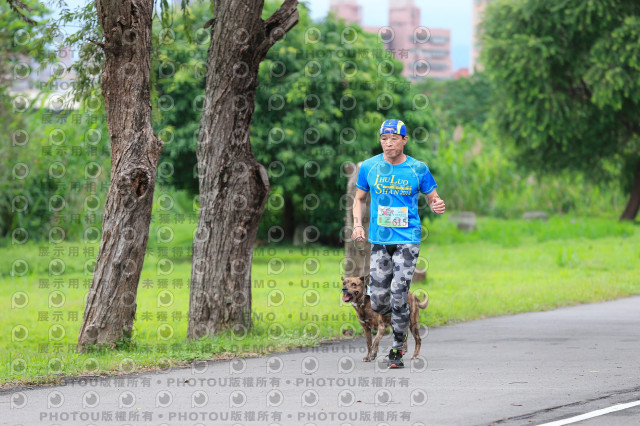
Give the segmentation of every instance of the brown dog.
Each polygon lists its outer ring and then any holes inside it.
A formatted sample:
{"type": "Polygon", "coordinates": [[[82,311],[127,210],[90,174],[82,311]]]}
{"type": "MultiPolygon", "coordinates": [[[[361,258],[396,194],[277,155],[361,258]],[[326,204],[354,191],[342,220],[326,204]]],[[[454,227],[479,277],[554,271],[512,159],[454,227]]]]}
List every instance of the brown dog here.
{"type": "MultiPolygon", "coordinates": [[[[370,296],[366,294],[369,276],[341,278],[343,283],[342,291],[343,295],[342,300],[351,303],[355,309],[359,320],[363,329],[367,344],[368,354],[362,359],[367,362],[375,360],[377,355],[379,343],[386,331],[386,327],[391,325],[391,315],[383,316],[372,310],[370,300],[370,296]],[[372,339],[372,331],[375,327],[377,331],[376,337],[372,339]]],[[[418,299],[413,293],[409,292],[407,301],[410,308],[410,323],[409,328],[416,342],[415,350],[412,359],[419,356],[421,345],[421,338],[419,334],[419,309],[425,309],[428,305],[428,298],[421,302],[418,299]]],[[[403,353],[407,353],[407,341],[404,341],[403,353]]]]}

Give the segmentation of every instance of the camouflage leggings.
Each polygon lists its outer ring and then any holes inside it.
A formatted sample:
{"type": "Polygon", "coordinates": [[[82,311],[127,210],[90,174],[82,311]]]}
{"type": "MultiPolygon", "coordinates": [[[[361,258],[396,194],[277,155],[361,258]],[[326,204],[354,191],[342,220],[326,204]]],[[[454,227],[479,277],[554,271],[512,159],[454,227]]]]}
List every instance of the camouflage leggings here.
{"type": "Polygon", "coordinates": [[[371,306],[374,311],[382,315],[391,315],[391,322],[394,336],[393,349],[401,349],[410,323],[410,309],[407,303],[408,293],[419,253],[420,244],[400,244],[384,245],[371,243],[370,270],[370,286],[371,306]]]}

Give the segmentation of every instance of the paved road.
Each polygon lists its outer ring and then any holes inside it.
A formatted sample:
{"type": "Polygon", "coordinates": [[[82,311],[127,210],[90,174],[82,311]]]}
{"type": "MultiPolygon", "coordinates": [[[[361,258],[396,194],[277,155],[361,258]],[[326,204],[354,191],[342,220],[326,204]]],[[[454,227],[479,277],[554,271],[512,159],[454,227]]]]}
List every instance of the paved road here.
{"type": "MultiPolygon", "coordinates": [[[[521,314],[426,330],[422,354],[426,359],[402,370],[387,370],[374,363],[362,363],[364,343],[362,338],[269,357],[195,364],[191,368],[93,381],[68,382],[65,386],[10,390],[0,393],[0,424],[15,425],[94,424],[123,425],[153,424],[180,425],[214,424],[245,425],[440,425],[541,424],[640,399],[640,296],[610,302],[565,308],[547,312],[521,314]]],[[[581,422],[580,425],[640,425],[640,405],[632,408],[581,422]]],[[[380,350],[389,349],[391,336],[385,336],[380,350]]]]}

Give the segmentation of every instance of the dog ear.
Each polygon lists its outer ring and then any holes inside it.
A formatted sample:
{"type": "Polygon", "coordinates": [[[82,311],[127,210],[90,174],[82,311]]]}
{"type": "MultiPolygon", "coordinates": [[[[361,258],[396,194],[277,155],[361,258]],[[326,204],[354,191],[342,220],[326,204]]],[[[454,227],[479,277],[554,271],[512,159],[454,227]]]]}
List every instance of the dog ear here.
{"type": "Polygon", "coordinates": [[[344,278],[345,277],[341,276],[341,279],[344,283],[344,278]]]}

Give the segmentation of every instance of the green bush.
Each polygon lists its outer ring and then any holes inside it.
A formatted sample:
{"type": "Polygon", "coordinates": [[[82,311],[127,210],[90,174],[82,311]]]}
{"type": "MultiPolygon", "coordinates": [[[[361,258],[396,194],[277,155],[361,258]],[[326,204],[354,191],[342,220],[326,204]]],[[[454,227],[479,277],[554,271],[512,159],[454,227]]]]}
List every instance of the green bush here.
{"type": "Polygon", "coordinates": [[[454,140],[452,129],[440,131],[434,143],[437,148],[435,158],[429,165],[439,186],[438,193],[446,201],[449,211],[472,211],[478,214],[504,218],[520,218],[525,211],[543,210],[550,214],[560,214],[573,213],[579,215],[609,215],[617,212],[624,202],[625,198],[619,184],[610,181],[597,186],[587,181],[581,173],[564,172],[553,175],[536,175],[525,172],[514,162],[512,149],[507,145],[496,141],[493,137],[482,132],[469,130],[463,133],[458,141],[454,140]]]}
{"type": "Polygon", "coordinates": [[[100,227],[109,180],[110,164],[110,149],[102,107],[92,111],[84,109],[56,112],[38,107],[35,102],[23,115],[23,119],[9,130],[10,143],[0,145],[0,155],[3,165],[0,169],[0,235],[5,236],[17,228],[22,228],[19,239],[23,238],[25,230],[32,239],[49,238],[51,229],[56,239],[63,234],[81,236],[86,228],[94,226],[100,227]]]}

